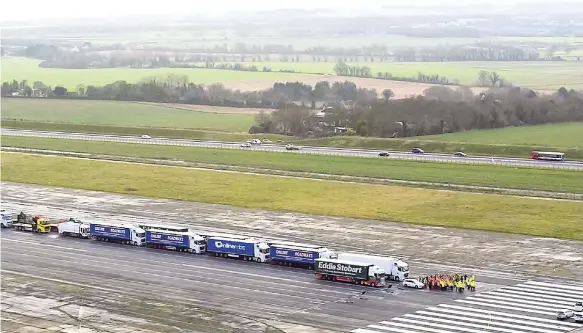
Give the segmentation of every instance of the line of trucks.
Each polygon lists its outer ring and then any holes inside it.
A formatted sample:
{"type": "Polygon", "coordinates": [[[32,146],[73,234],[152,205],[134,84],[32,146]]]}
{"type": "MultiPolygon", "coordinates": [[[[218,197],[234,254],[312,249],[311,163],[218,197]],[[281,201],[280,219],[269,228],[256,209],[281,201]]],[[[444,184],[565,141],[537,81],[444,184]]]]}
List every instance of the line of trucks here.
{"type": "Polygon", "coordinates": [[[409,267],[407,263],[398,259],[386,257],[352,253],[337,253],[323,246],[298,243],[281,240],[266,240],[243,235],[202,232],[196,232],[186,227],[152,224],[142,224],[138,225],[107,223],[85,223],[73,217],[51,225],[47,220],[37,216],[29,219],[23,212],[17,216],[16,223],[12,223],[12,214],[2,211],[2,227],[11,227],[17,230],[45,233],[55,229],[62,236],[94,239],[99,241],[110,242],[161,249],[165,249],[196,254],[207,254],[219,257],[226,257],[285,266],[312,269],[318,279],[350,283],[375,287],[381,287],[387,285],[388,280],[401,281],[409,277],[409,267]],[[42,231],[38,231],[40,218],[49,227],[42,227],[42,231]]]}

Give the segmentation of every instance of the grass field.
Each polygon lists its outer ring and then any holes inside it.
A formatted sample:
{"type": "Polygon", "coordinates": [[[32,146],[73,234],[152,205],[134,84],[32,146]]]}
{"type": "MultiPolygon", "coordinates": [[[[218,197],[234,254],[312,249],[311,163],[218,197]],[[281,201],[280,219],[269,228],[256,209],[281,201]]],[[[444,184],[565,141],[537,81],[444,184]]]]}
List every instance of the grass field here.
{"type": "Polygon", "coordinates": [[[419,162],[370,158],[281,153],[203,148],[166,146],[163,150],[158,146],[118,143],[108,143],[89,141],[2,136],[2,146],[66,151],[134,157],[180,160],[209,164],[232,165],[256,168],[366,177],[467,185],[485,186],[560,192],[583,193],[583,172],[552,169],[518,168],[504,166],[456,164],[431,162],[419,162]]]}
{"type": "Polygon", "coordinates": [[[254,114],[234,114],[203,112],[130,102],[77,100],[33,99],[5,98],[2,102],[2,120],[19,120],[45,122],[52,122],[91,125],[106,125],[136,127],[148,127],[209,130],[235,132],[247,132],[254,122],[254,114]]]}
{"type": "Polygon", "coordinates": [[[509,128],[486,130],[480,130],[419,137],[419,139],[425,139],[434,141],[449,142],[457,142],[501,145],[501,144],[530,146],[535,145],[560,147],[575,148],[583,148],[583,122],[574,122],[570,123],[549,124],[533,126],[525,126],[509,128]]]}
{"type": "Polygon", "coordinates": [[[126,193],[151,197],[222,204],[252,208],[346,217],[406,222],[419,224],[527,234],[538,236],[583,240],[583,225],[581,221],[583,207],[582,203],[552,200],[539,200],[507,196],[418,189],[404,187],[366,184],[356,184],[262,176],[158,166],[83,160],[68,158],[2,153],[2,171],[3,181],[55,186],[120,193],[126,193]]]}
{"type": "MultiPolygon", "coordinates": [[[[307,78],[305,73],[332,73],[336,62],[309,62],[289,63],[279,62],[243,63],[248,66],[254,64],[260,67],[267,66],[275,70],[293,70],[301,73],[289,73],[273,72],[269,73],[222,70],[173,68],[143,69],[116,68],[112,69],[52,69],[38,67],[39,60],[16,58],[2,58],[2,81],[21,80],[27,79],[30,83],[39,80],[51,86],[62,85],[72,90],[79,84],[92,85],[102,85],[119,80],[125,80],[129,82],[136,82],[146,77],[179,74],[188,75],[190,82],[201,83],[246,81],[293,81],[307,78]]],[[[541,90],[555,90],[562,86],[575,89],[583,89],[583,82],[579,79],[583,74],[583,67],[580,62],[542,62],[450,62],[446,63],[432,62],[424,62],[405,63],[401,62],[383,63],[357,63],[362,66],[369,66],[375,77],[377,72],[389,72],[396,76],[406,77],[415,76],[420,72],[432,75],[436,74],[447,77],[451,80],[457,79],[461,84],[474,85],[479,71],[483,70],[499,72],[504,78],[516,84],[541,90]]]]}
{"type": "Polygon", "coordinates": [[[2,58],[2,81],[27,80],[31,84],[35,81],[40,81],[53,87],[60,85],[74,91],[78,84],[91,85],[105,85],[119,80],[123,80],[134,83],[142,79],[150,77],[165,77],[171,74],[188,75],[189,82],[206,84],[225,81],[252,80],[259,80],[294,81],[298,74],[290,73],[270,72],[266,73],[207,69],[171,68],[143,69],[119,68],[89,69],[64,69],[42,68],[37,65],[41,62],[33,59],[19,58],[2,58]]]}
{"type": "MultiPolygon", "coordinates": [[[[470,85],[475,85],[480,70],[496,71],[504,78],[517,85],[543,90],[560,88],[562,86],[577,89],[583,88],[583,83],[580,78],[583,74],[583,65],[579,62],[544,62],[538,61],[536,62],[415,62],[369,63],[361,62],[353,65],[368,66],[375,77],[377,72],[391,72],[394,76],[405,77],[416,76],[418,72],[430,75],[438,75],[447,77],[452,81],[456,78],[461,84],[470,85]]],[[[293,70],[306,73],[334,73],[335,61],[328,62],[308,62],[290,63],[278,62],[244,63],[249,66],[253,63],[260,68],[267,66],[275,70],[293,70]]]]}

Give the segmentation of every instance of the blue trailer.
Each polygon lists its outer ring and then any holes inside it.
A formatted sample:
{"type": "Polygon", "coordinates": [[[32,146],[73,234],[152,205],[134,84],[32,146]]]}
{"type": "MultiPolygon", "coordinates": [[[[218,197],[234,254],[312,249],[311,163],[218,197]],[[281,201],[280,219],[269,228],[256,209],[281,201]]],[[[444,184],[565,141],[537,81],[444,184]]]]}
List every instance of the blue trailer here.
{"type": "Polygon", "coordinates": [[[205,252],[206,242],[204,238],[194,233],[188,232],[178,232],[163,230],[150,229],[145,232],[147,246],[157,248],[172,249],[178,251],[195,253],[199,254],[205,252]]]}
{"type": "Polygon", "coordinates": [[[145,245],[145,232],[140,228],[130,225],[108,224],[90,223],[90,234],[92,238],[100,241],[115,242],[131,245],[141,246],[145,245]]]}
{"type": "Polygon", "coordinates": [[[249,238],[247,239],[233,238],[217,236],[211,236],[207,238],[207,252],[219,257],[230,257],[260,262],[269,262],[269,247],[266,242],[261,241],[249,238]]]}
{"type": "Polygon", "coordinates": [[[314,264],[316,259],[322,258],[325,259],[335,258],[336,254],[324,247],[309,247],[285,244],[280,244],[272,243],[270,249],[271,263],[280,265],[297,267],[313,269],[314,264]]]}

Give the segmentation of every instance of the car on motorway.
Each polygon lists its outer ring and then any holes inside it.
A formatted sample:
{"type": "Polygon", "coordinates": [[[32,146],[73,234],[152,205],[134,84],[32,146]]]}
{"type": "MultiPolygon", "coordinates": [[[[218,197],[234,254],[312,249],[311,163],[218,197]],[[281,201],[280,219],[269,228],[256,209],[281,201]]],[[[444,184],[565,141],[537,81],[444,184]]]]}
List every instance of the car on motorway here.
{"type": "Polygon", "coordinates": [[[416,279],[404,279],[403,282],[403,286],[406,287],[418,289],[421,289],[425,287],[425,284],[416,279]]]}
{"type": "Polygon", "coordinates": [[[257,145],[261,144],[261,140],[257,139],[252,139],[250,143],[253,144],[257,144],[257,145]]]}
{"type": "Polygon", "coordinates": [[[573,311],[576,312],[583,312],[583,302],[576,302],[573,308],[573,311]]]}
{"type": "Polygon", "coordinates": [[[577,312],[579,313],[575,313],[573,317],[574,321],[579,323],[583,323],[583,312],[577,312]]]}
{"type": "Polygon", "coordinates": [[[251,147],[251,143],[247,142],[243,143],[239,146],[242,147],[246,148],[251,147]]]}
{"type": "Polygon", "coordinates": [[[418,148],[414,148],[410,151],[413,153],[418,154],[424,154],[424,151],[422,149],[418,148]]]}
{"type": "Polygon", "coordinates": [[[286,145],[285,149],[288,150],[300,150],[300,148],[291,144],[287,144],[289,145],[286,145]]]}
{"type": "Polygon", "coordinates": [[[151,139],[151,136],[147,135],[142,135],[141,138],[144,139],[151,139]]]}
{"type": "Polygon", "coordinates": [[[389,153],[387,152],[380,152],[378,155],[382,157],[388,157],[389,155],[389,153]]]}
{"type": "Polygon", "coordinates": [[[574,316],[574,312],[571,310],[565,309],[567,310],[561,310],[557,311],[556,318],[562,320],[562,319],[566,319],[570,318],[574,316]]]}
{"type": "Polygon", "coordinates": [[[468,157],[466,156],[468,155],[463,152],[460,151],[453,154],[455,155],[453,156],[458,157],[468,157]]]}
{"type": "Polygon", "coordinates": [[[263,143],[272,143],[272,141],[268,139],[263,139],[263,143]]]}

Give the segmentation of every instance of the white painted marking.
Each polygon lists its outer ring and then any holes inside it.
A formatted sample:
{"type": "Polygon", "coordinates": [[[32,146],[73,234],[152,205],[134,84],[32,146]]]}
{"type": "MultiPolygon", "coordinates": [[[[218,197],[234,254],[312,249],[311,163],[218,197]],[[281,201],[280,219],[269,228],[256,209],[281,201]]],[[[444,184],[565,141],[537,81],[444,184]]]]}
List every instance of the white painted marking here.
{"type": "Polygon", "coordinates": [[[489,294],[493,295],[506,296],[512,298],[524,299],[529,300],[537,300],[540,302],[549,303],[566,306],[564,305],[571,306],[572,302],[567,301],[563,301],[563,299],[559,297],[544,297],[544,300],[541,296],[537,297],[530,293],[525,293],[513,292],[493,290],[495,291],[490,291],[480,293],[482,294],[489,294]]]}
{"type": "MultiPolygon", "coordinates": [[[[508,304],[514,303],[518,306],[525,306],[545,304],[541,301],[533,301],[516,299],[508,296],[502,296],[486,294],[479,294],[471,299],[481,299],[494,300],[507,301],[508,304]]],[[[556,311],[560,310],[565,306],[559,305],[553,305],[549,304],[549,305],[542,308],[547,309],[552,309],[556,311]]]]}
{"type": "Polygon", "coordinates": [[[543,286],[550,286],[555,288],[568,289],[579,291],[583,291],[583,286],[580,287],[572,285],[559,284],[547,283],[535,281],[527,281],[526,284],[536,285],[543,286]]]}
{"type": "MultiPolygon", "coordinates": [[[[548,307],[542,306],[538,306],[523,304],[521,304],[514,302],[498,301],[500,300],[489,299],[474,297],[468,297],[467,300],[482,302],[487,303],[497,304],[504,305],[508,305],[512,306],[516,309],[532,309],[537,310],[544,311],[548,309],[548,307]]],[[[553,316],[556,310],[550,313],[552,314],[553,316]]]]}
{"type": "MultiPolygon", "coordinates": [[[[359,328],[352,331],[350,332],[353,333],[384,333],[382,332],[376,331],[360,328],[359,328]]],[[[415,332],[411,332],[408,331],[404,332],[399,332],[402,333],[417,333],[415,332]]]]}
{"type": "Polygon", "coordinates": [[[536,310],[522,309],[517,309],[516,307],[493,304],[489,304],[484,302],[479,302],[464,300],[456,300],[456,302],[458,302],[475,305],[482,306],[492,307],[500,309],[505,309],[518,311],[523,312],[535,313],[545,315],[551,316],[555,314],[554,313],[543,311],[536,310]]]}
{"type": "MultiPolygon", "coordinates": [[[[400,317],[392,319],[394,320],[400,321],[411,324],[426,325],[422,327],[415,327],[417,329],[425,330],[438,333],[445,332],[451,333],[454,330],[466,332],[471,333],[484,333],[480,331],[468,328],[460,327],[453,327],[450,325],[444,325],[436,323],[427,322],[410,319],[400,317]],[[444,331],[440,329],[447,329],[444,331]],[[430,327],[424,327],[426,326],[432,326],[430,327]]],[[[405,325],[405,324],[399,322],[398,324],[405,325]]]]}
{"type": "Polygon", "coordinates": [[[514,287],[502,287],[498,289],[498,290],[506,292],[509,292],[525,294],[534,296],[550,298],[563,300],[570,301],[575,301],[579,298],[573,298],[563,295],[560,293],[555,292],[551,293],[542,293],[538,291],[530,290],[523,289],[514,287]]]}
{"type": "MultiPolygon", "coordinates": [[[[487,315],[474,314],[466,312],[442,309],[432,307],[428,309],[434,312],[424,311],[416,311],[418,313],[458,320],[462,316],[464,321],[467,321],[484,324],[488,326],[500,326],[518,329],[525,328],[531,331],[545,333],[560,332],[555,330],[549,330],[533,327],[526,327],[524,324],[533,325],[532,323],[519,320],[509,320],[505,318],[495,317],[487,315]],[[515,323],[524,323],[521,325],[516,325],[497,321],[509,321],[515,323]],[[469,317],[475,317],[482,318],[484,319],[468,318],[469,317]],[[438,311],[447,311],[447,313],[441,313],[438,311]]],[[[550,325],[536,324],[537,326],[541,327],[550,326],[546,328],[557,328],[550,325]]]]}
{"type": "MultiPolygon", "coordinates": [[[[504,312],[500,312],[481,309],[471,308],[458,306],[454,305],[444,304],[439,304],[438,306],[446,308],[450,308],[459,310],[464,311],[471,311],[480,313],[493,314],[506,317],[513,318],[517,318],[529,320],[534,322],[534,321],[550,323],[567,326],[574,327],[579,327],[581,326],[573,323],[565,322],[560,322],[556,320],[552,320],[543,318],[514,314],[504,312]]],[[[475,303],[474,301],[469,303],[475,303]]],[[[512,309],[511,307],[508,308],[512,309]]]]}
{"type": "Polygon", "coordinates": [[[523,287],[527,290],[532,291],[543,293],[558,293],[562,295],[573,297],[583,297],[583,292],[579,292],[568,290],[561,289],[557,288],[543,287],[538,286],[530,285],[519,284],[518,286],[523,287]]]}
{"type": "Polygon", "coordinates": [[[72,248],[47,244],[40,243],[36,242],[27,241],[12,239],[2,237],[0,240],[5,241],[22,243],[34,245],[39,246],[51,247],[56,248],[69,250],[73,250],[77,252],[87,252],[87,250],[76,248],[72,248]]]}
{"type": "Polygon", "coordinates": [[[366,326],[371,328],[392,331],[394,331],[395,327],[395,326],[403,328],[417,330],[415,331],[419,332],[419,330],[432,332],[437,333],[451,333],[451,331],[446,331],[435,329],[411,325],[398,322],[390,322],[384,321],[380,324],[386,325],[390,325],[391,327],[382,326],[376,325],[370,325],[366,326]]]}

